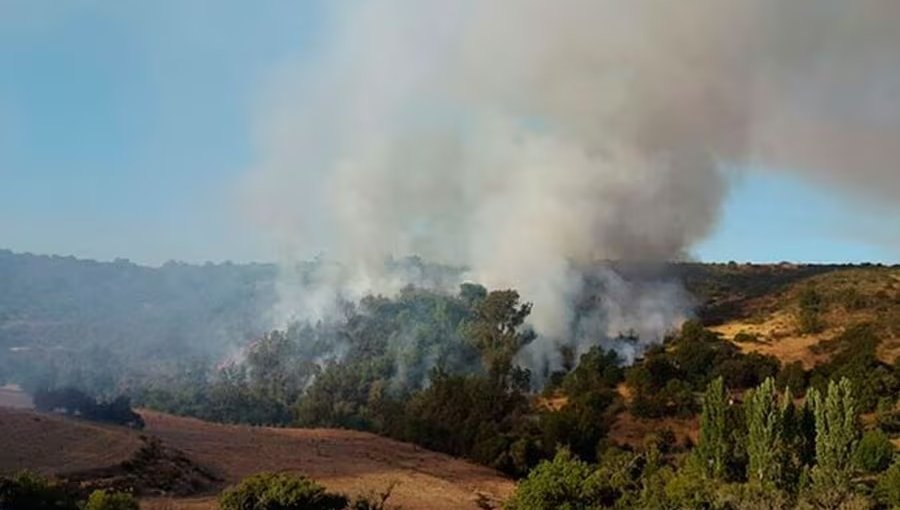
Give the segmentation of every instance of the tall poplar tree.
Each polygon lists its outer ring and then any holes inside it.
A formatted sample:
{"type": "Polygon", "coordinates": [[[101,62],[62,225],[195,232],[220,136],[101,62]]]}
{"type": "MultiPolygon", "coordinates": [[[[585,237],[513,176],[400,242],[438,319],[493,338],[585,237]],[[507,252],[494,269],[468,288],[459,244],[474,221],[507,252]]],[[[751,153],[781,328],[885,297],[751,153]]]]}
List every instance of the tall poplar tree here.
{"type": "Polygon", "coordinates": [[[852,384],[847,378],[843,378],[838,382],[830,381],[825,398],[816,390],[810,391],[809,397],[812,402],[815,415],[816,431],[815,449],[816,453],[816,465],[812,472],[814,482],[824,487],[839,489],[849,488],[852,472],[852,456],[859,438],[858,409],[856,398],[853,393],[852,384]]]}
{"type": "Polygon", "coordinates": [[[720,376],[709,384],[704,395],[702,405],[702,413],[700,419],[700,432],[698,444],[695,450],[695,457],[705,476],[722,481],[725,477],[730,446],[728,441],[729,433],[726,427],[726,417],[728,402],[723,380],[720,376]]]}
{"type": "Polygon", "coordinates": [[[765,487],[773,487],[781,481],[782,473],[783,450],[782,427],[783,410],[778,403],[774,382],[772,378],[768,378],[757,388],[749,392],[745,400],[745,412],[748,430],[747,445],[748,462],[747,475],[749,481],[765,487]]]}

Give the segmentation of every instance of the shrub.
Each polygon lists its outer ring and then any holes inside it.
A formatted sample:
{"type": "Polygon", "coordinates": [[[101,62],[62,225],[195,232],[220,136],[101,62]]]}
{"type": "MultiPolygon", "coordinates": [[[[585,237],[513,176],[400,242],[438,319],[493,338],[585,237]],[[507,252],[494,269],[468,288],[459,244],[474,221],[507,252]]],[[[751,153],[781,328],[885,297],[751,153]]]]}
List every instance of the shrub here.
{"type": "Polygon", "coordinates": [[[341,510],[349,504],[347,498],[341,495],[326,492],[322,486],[304,476],[286,473],[268,473],[264,472],[248,477],[235,486],[226,489],[218,498],[221,510],[341,510]]]}
{"type": "Polygon", "coordinates": [[[754,333],[750,333],[743,331],[741,331],[734,335],[733,341],[737,343],[758,343],[759,339],[758,335],[754,333]]]}
{"type": "Polygon", "coordinates": [[[799,308],[797,316],[798,327],[801,333],[806,334],[812,334],[820,332],[825,327],[820,316],[824,308],[824,301],[819,293],[812,287],[807,287],[801,293],[799,297],[799,308]]]}
{"type": "Polygon", "coordinates": [[[395,482],[389,485],[385,490],[377,494],[373,493],[357,496],[349,506],[349,510],[388,510],[387,502],[390,497],[393,490],[397,483],[395,482]]]}
{"type": "Polygon", "coordinates": [[[56,483],[38,475],[28,472],[23,472],[11,477],[0,477],[0,509],[7,510],[25,509],[32,510],[76,510],[77,506],[74,498],[56,483]]]}
{"type": "Polygon", "coordinates": [[[53,390],[40,390],[35,393],[34,399],[35,407],[41,412],[57,412],[90,420],[117,424],[140,429],[145,425],[143,419],[131,409],[131,400],[123,395],[109,402],[99,402],[94,398],[75,388],[68,387],[53,390]]]}
{"type": "Polygon", "coordinates": [[[880,477],[875,489],[874,494],[878,501],[887,507],[894,508],[900,507],[900,460],[898,460],[884,473],[880,477]]]}
{"type": "Polygon", "coordinates": [[[520,482],[514,495],[506,504],[506,510],[579,510],[592,508],[596,502],[586,490],[586,483],[593,472],[590,465],[574,458],[568,450],[560,449],[552,461],[543,461],[529,473],[528,477],[520,482]]]}
{"type": "Polygon", "coordinates": [[[888,433],[895,434],[900,433],[900,410],[888,410],[888,411],[877,414],[877,423],[880,429],[881,429],[888,433]]]}
{"type": "Polygon", "coordinates": [[[807,379],[808,375],[801,362],[795,361],[784,366],[778,374],[776,381],[777,387],[783,391],[788,388],[796,395],[802,395],[806,390],[808,383],[807,379]]]}
{"type": "Polygon", "coordinates": [[[883,432],[879,430],[873,430],[864,433],[856,449],[854,456],[854,462],[857,467],[871,473],[881,472],[889,467],[894,455],[894,447],[887,435],[883,432]]]}
{"type": "Polygon", "coordinates": [[[109,492],[102,490],[96,490],[90,494],[83,510],[138,510],[139,506],[137,501],[131,494],[114,492],[109,492]]]}

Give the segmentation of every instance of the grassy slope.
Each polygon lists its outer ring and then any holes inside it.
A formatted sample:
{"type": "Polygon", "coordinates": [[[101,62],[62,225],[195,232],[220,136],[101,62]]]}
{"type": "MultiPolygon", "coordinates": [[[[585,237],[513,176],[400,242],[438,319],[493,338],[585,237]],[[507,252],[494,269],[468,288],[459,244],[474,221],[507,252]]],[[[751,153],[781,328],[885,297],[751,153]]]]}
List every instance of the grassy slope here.
{"type": "Polygon", "coordinates": [[[741,332],[757,335],[757,341],[740,343],[741,348],[774,355],[784,363],[799,361],[810,367],[827,359],[827,355],[815,348],[819,343],[835,338],[851,326],[866,323],[873,325],[882,341],[878,354],[885,362],[892,363],[900,353],[900,267],[867,267],[837,268],[820,274],[804,277],[775,289],[769,293],[751,297],[743,301],[739,310],[712,328],[729,340],[741,332]],[[822,328],[814,333],[804,333],[798,321],[801,295],[812,288],[822,301],[820,317],[822,328]]]}
{"type": "MultiPolygon", "coordinates": [[[[477,509],[479,501],[497,504],[511,494],[514,483],[492,470],[407,444],[360,432],[326,429],[283,429],[222,425],[151,412],[144,412],[148,428],[142,433],[160,437],[165,445],[184,452],[195,461],[223,477],[226,483],[232,483],[247,475],[264,470],[302,472],[331,489],[353,495],[382,491],[393,483],[397,483],[390,501],[406,510],[429,509],[477,509]]],[[[0,474],[29,469],[50,475],[110,467],[129,459],[142,444],[136,431],[37,413],[0,407],[0,474]]],[[[202,494],[191,498],[171,499],[150,498],[142,503],[144,508],[215,508],[215,496],[202,494]]]]}

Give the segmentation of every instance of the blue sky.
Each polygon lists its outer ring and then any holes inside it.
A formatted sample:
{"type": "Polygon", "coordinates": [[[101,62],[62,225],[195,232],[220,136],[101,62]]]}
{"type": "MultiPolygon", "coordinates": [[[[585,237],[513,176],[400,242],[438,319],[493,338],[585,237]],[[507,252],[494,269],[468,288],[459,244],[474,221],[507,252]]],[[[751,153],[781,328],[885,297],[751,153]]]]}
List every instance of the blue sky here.
{"type": "MultiPolygon", "coordinates": [[[[246,3],[237,1],[157,0],[152,2],[0,0],[0,248],[103,259],[122,257],[153,265],[168,260],[271,260],[258,233],[238,215],[234,185],[254,160],[253,113],[268,79],[287,62],[313,53],[328,22],[320,2],[305,0],[246,3]]],[[[737,177],[714,235],[697,246],[694,253],[702,260],[801,261],[900,261],[900,221],[895,213],[843,199],[831,191],[779,173],[748,171],[737,177]]]]}

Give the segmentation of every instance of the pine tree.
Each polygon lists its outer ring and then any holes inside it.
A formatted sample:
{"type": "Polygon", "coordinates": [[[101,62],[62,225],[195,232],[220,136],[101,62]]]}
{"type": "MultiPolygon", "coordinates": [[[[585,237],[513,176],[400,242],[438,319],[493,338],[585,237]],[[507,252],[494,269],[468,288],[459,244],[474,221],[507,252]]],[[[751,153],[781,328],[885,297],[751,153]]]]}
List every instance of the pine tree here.
{"type": "Polygon", "coordinates": [[[728,440],[729,435],[726,426],[727,398],[723,380],[720,376],[709,384],[703,397],[702,412],[700,419],[700,432],[698,444],[695,450],[695,456],[703,473],[708,477],[720,480],[725,478],[729,450],[730,446],[728,440]]]}
{"type": "Polygon", "coordinates": [[[818,391],[811,391],[809,397],[813,403],[816,425],[816,434],[815,447],[817,463],[812,473],[814,482],[821,487],[843,490],[849,487],[852,471],[852,458],[859,437],[858,418],[858,409],[851,382],[846,378],[842,378],[840,382],[830,381],[824,400],[818,391]]]}
{"type": "Polygon", "coordinates": [[[749,481],[765,487],[773,487],[781,481],[783,456],[782,425],[783,410],[778,405],[773,378],[768,378],[757,388],[749,392],[745,401],[745,406],[748,431],[747,444],[748,463],[747,476],[749,481]]]}

